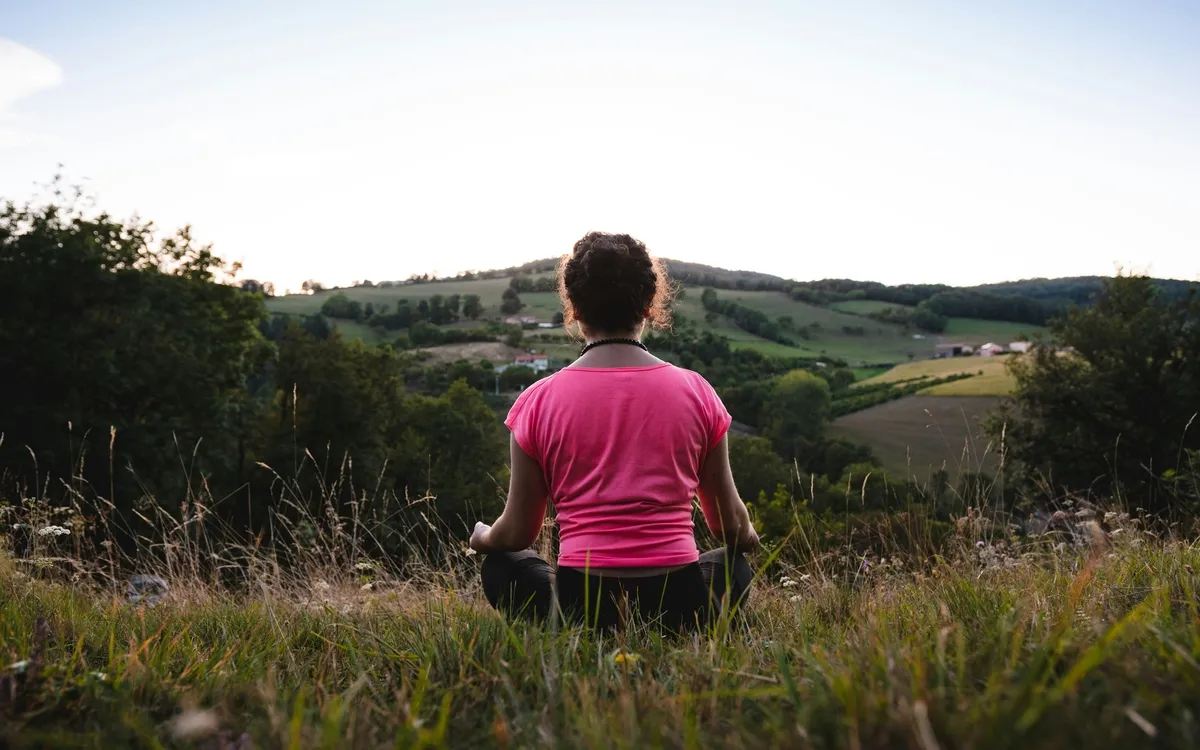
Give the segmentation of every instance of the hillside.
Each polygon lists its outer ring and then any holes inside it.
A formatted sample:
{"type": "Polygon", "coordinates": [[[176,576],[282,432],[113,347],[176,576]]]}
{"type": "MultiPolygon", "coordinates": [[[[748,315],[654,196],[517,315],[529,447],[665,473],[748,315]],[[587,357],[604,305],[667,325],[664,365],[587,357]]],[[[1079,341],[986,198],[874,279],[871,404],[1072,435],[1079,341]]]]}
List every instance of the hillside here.
{"type": "MultiPolygon", "coordinates": [[[[873,319],[865,316],[902,304],[872,300],[842,300],[825,305],[798,299],[787,291],[793,283],[773,275],[667,260],[668,266],[683,290],[675,308],[682,323],[729,338],[736,349],[753,349],[772,356],[825,357],[844,360],[855,366],[888,365],[931,357],[938,342],[982,344],[991,341],[1005,343],[1019,336],[1034,335],[1045,330],[1037,325],[962,317],[947,317],[946,330],[940,334],[922,334],[910,325],[873,319]],[[796,346],[788,346],[743,330],[726,317],[706,315],[700,303],[700,293],[707,285],[718,289],[721,298],[763,313],[771,320],[787,317],[804,334],[793,337],[796,346]]],[[[553,275],[554,259],[546,259],[503,270],[482,272],[447,280],[388,282],[268,298],[269,311],[292,315],[318,313],[325,301],[339,293],[366,306],[393,308],[402,298],[414,302],[441,297],[477,295],[483,307],[478,320],[502,320],[501,300],[513,274],[529,275],[536,281],[553,275]]],[[[522,308],[519,314],[548,322],[560,308],[556,293],[549,291],[521,293],[522,308]]],[[[351,321],[338,320],[333,324],[346,336],[377,344],[394,339],[397,334],[351,321]]],[[[475,327],[478,323],[461,319],[452,327],[475,327]]],[[[548,335],[561,339],[560,331],[548,335]]]]}

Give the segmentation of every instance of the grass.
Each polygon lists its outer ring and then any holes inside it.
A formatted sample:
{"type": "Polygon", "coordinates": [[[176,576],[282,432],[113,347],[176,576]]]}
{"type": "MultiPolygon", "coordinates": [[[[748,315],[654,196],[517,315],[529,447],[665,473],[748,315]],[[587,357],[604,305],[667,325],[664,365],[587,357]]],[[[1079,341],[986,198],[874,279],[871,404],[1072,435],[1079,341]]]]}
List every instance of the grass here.
{"type": "MultiPolygon", "coordinates": [[[[484,311],[484,317],[501,314],[499,310],[503,292],[511,284],[508,278],[452,281],[392,287],[356,287],[328,290],[312,295],[299,294],[274,297],[266,300],[269,311],[293,314],[312,314],[318,312],[326,299],[339,293],[363,303],[388,304],[394,307],[398,299],[421,300],[437,295],[445,296],[474,294],[480,296],[484,311]]],[[[529,305],[533,303],[525,298],[551,296],[546,293],[521,295],[522,301],[529,305]]]]}
{"type": "MultiPolygon", "coordinates": [[[[199,488],[185,502],[181,521],[152,499],[143,512],[156,531],[132,556],[118,559],[113,546],[91,546],[108,528],[77,504],[56,508],[38,499],[0,506],[6,531],[27,527],[30,534],[0,547],[0,747],[7,748],[556,748],[928,748],[1193,747],[1200,738],[1200,548],[1115,511],[1103,515],[1108,532],[1090,520],[1071,520],[1049,533],[1019,519],[966,511],[935,544],[919,505],[891,518],[866,548],[820,538],[810,523],[751,558],[760,572],[742,621],[683,637],[664,636],[646,622],[613,634],[505,621],[486,606],[478,582],[478,560],[453,541],[437,549],[437,564],[414,548],[404,567],[365,555],[366,525],[334,511],[333,493],[316,513],[277,518],[278,528],[309,529],[294,540],[293,564],[285,569],[272,551],[227,529],[206,509],[220,502],[199,488]],[[164,575],[172,588],[160,602],[130,602],[121,569],[164,575]]],[[[1070,519],[1103,511],[1066,499],[1070,519]]],[[[429,524],[439,537],[450,529],[435,516],[429,524]]],[[[984,494],[960,502],[977,508],[988,503],[984,494]]]]}
{"type": "MultiPolygon", "coordinates": [[[[995,397],[965,396],[932,396],[920,394],[899,399],[839,418],[831,425],[831,433],[869,446],[887,470],[894,475],[925,479],[938,469],[946,469],[953,476],[962,471],[995,471],[999,458],[980,426],[980,420],[1001,400],[995,397]]],[[[971,383],[975,377],[960,382],[971,383]]]]}
{"type": "Polygon", "coordinates": [[[961,339],[970,339],[966,342],[977,346],[990,342],[1006,346],[1020,335],[1031,336],[1047,332],[1045,327],[1020,323],[962,318],[948,319],[947,327],[941,336],[957,341],[961,339]]]}
{"type": "Polygon", "coordinates": [[[926,567],[890,559],[853,578],[829,576],[819,568],[796,568],[754,590],[748,632],[665,640],[643,626],[618,637],[508,624],[487,609],[473,584],[380,581],[367,591],[356,580],[264,579],[244,594],[230,594],[195,581],[155,607],[129,605],[114,593],[34,580],[8,569],[0,577],[0,652],[27,663],[7,670],[14,697],[0,699],[0,745],[7,747],[207,747],[308,748],[521,747],[569,748],[1192,747],[1200,740],[1200,612],[1196,609],[1200,551],[1194,546],[1129,537],[1114,546],[1021,549],[981,536],[982,549],[966,543],[959,558],[926,567]]]}
{"type": "Polygon", "coordinates": [[[1005,356],[990,357],[964,357],[922,360],[899,365],[871,378],[861,381],[865,385],[910,381],[922,378],[934,379],[962,373],[974,373],[976,377],[936,386],[921,392],[924,395],[968,396],[1006,396],[1012,392],[1013,381],[1006,368],[1009,357],[1005,356]]]}
{"type": "Polygon", "coordinates": [[[894,308],[904,308],[910,306],[875,300],[845,300],[831,303],[830,307],[836,311],[859,315],[866,315],[894,308]]]}

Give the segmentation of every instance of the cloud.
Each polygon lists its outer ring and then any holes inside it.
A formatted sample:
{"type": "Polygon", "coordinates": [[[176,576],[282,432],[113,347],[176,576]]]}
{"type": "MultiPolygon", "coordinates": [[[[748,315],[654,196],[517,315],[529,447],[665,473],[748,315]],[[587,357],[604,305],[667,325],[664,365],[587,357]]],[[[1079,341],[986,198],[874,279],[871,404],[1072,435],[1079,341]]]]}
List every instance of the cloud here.
{"type": "Polygon", "coordinates": [[[39,139],[36,134],[23,131],[20,127],[20,119],[12,110],[15,103],[37,92],[59,86],[63,80],[63,69],[55,62],[37,52],[8,39],[0,38],[0,149],[26,145],[39,139]]]}

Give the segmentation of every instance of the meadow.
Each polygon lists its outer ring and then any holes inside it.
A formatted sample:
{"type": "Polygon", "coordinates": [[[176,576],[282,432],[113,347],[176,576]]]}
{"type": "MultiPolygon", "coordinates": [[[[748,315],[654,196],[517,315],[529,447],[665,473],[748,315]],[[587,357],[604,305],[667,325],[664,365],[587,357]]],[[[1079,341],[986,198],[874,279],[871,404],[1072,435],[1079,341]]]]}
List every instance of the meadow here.
{"type": "MultiPolygon", "coordinates": [[[[886,403],[835,419],[829,433],[869,446],[888,472],[896,476],[925,480],[938,470],[947,470],[953,479],[963,472],[996,471],[999,461],[997,449],[983,432],[980,422],[1000,401],[999,397],[967,395],[926,395],[922,393],[886,403]]],[[[973,378],[946,385],[971,384],[973,378]]]]}
{"type": "Polygon", "coordinates": [[[764,748],[932,748],[1193,747],[1200,738],[1200,608],[1200,548],[1151,533],[1115,510],[1106,517],[1109,533],[1086,523],[1067,532],[1017,536],[1010,527],[974,513],[959,519],[937,553],[920,535],[880,536],[870,553],[791,554],[807,547],[799,538],[787,541],[788,555],[765,550],[754,558],[761,572],[743,616],[690,636],[662,636],[647,622],[617,634],[506,622],[486,607],[475,580],[478,561],[462,554],[415,575],[399,578],[387,562],[345,557],[332,546],[311,549],[306,566],[285,572],[269,554],[251,552],[242,584],[232,590],[204,577],[189,531],[167,555],[147,555],[138,565],[171,576],[172,590],[159,602],[130,602],[118,580],[106,582],[91,557],[70,555],[78,540],[47,539],[39,550],[60,560],[55,567],[0,556],[0,704],[0,747],[273,748],[764,748]]]}
{"type": "MultiPolygon", "coordinates": [[[[824,357],[844,360],[853,366],[888,365],[931,357],[937,340],[966,339],[977,345],[993,340],[1007,343],[1021,333],[1032,335],[1041,328],[1001,322],[953,318],[945,335],[914,338],[912,331],[899,325],[871,320],[864,315],[890,305],[869,301],[838,302],[827,308],[796,301],[781,292],[719,290],[718,295],[768,315],[772,319],[789,315],[797,328],[808,329],[807,339],[797,335],[795,348],[744,331],[722,316],[709,322],[700,303],[701,287],[685,286],[675,309],[702,330],[727,337],[735,348],[756,350],[771,357],[824,357]]],[[[358,287],[324,291],[311,295],[287,295],[266,300],[270,311],[289,314],[312,314],[319,311],[324,300],[339,293],[363,303],[395,305],[398,299],[424,300],[435,295],[479,295],[483,308],[482,318],[501,318],[501,296],[508,283],[506,278],[465,281],[451,281],[391,287],[358,287]]],[[[555,292],[522,293],[523,308],[519,314],[549,321],[560,308],[555,292]]],[[[334,325],[346,336],[375,344],[395,339],[394,334],[347,321],[334,321],[334,325]]],[[[462,320],[454,327],[473,327],[475,323],[462,320]]]]}
{"type": "Polygon", "coordinates": [[[998,396],[1005,396],[1011,393],[1014,382],[1006,367],[1011,356],[980,357],[979,356],[923,360],[899,365],[862,381],[862,385],[908,382],[923,378],[932,379],[966,373],[975,375],[967,379],[940,385],[921,391],[921,395],[998,396]]]}

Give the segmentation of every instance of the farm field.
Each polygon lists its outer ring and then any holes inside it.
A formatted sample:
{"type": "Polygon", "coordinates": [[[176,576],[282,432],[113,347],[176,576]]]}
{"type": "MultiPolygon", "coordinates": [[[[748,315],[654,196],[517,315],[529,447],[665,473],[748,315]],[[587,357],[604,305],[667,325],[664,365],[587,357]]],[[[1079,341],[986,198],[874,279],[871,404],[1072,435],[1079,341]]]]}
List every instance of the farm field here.
{"type": "MultiPolygon", "coordinates": [[[[811,333],[812,338],[798,341],[799,356],[827,357],[842,359],[852,365],[907,361],[910,355],[924,357],[933,354],[933,340],[916,340],[900,326],[872,321],[859,316],[798,302],[779,292],[735,291],[717,290],[720,297],[760,311],[772,318],[790,315],[799,329],[815,323],[820,327],[811,333]],[[863,335],[847,334],[843,328],[863,328],[863,335]]],[[[704,311],[700,303],[698,290],[689,289],[685,298],[679,302],[678,310],[704,326],[704,311]]],[[[713,327],[735,328],[724,319],[719,319],[713,327]]]]}
{"type": "Polygon", "coordinates": [[[990,342],[1006,345],[1021,335],[1032,337],[1036,334],[1045,333],[1047,329],[1041,326],[1003,321],[993,321],[968,318],[950,318],[945,332],[941,334],[943,338],[958,340],[969,339],[966,343],[978,345],[990,342]]]}
{"type": "Polygon", "coordinates": [[[830,308],[837,311],[857,315],[866,315],[882,311],[893,308],[905,308],[910,306],[893,303],[874,300],[847,300],[830,303],[830,308]]]}
{"type": "Polygon", "coordinates": [[[974,378],[938,385],[922,391],[920,395],[959,396],[1004,396],[1012,391],[1013,381],[1006,369],[1009,356],[991,357],[964,357],[926,360],[899,365],[877,376],[861,381],[862,385],[907,381],[923,377],[934,379],[962,373],[974,373],[974,378]]]}
{"type": "MultiPolygon", "coordinates": [[[[268,309],[272,312],[295,314],[312,314],[318,312],[326,299],[340,293],[353,300],[366,303],[394,305],[399,299],[421,300],[437,295],[448,296],[474,294],[480,296],[484,309],[484,316],[499,315],[501,296],[510,283],[508,278],[451,281],[388,287],[353,287],[326,290],[312,295],[297,294],[275,297],[267,299],[268,309]]],[[[558,309],[555,295],[551,293],[526,293],[520,296],[528,308],[548,309],[547,317],[558,309]],[[554,308],[546,308],[546,301],[554,299],[554,308]]]]}
{"type": "MultiPolygon", "coordinates": [[[[756,350],[766,355],[840,359],[855,367],[890,364],[932,356],[936,337],[917,339],[901,326],[870,320],[862,314],[895,305],[863,300],[836,303],[828,309],[796,301],[779,292],[718,290],[720,298],[731,300],[775,318],[790,315],[797,328],[809,328],[810,339],[800,339],[794,348],[744,332],[723,316],[709,324],[700,301],[700,287],[686,287],[675,309],[701,329],[728,337],[735,348],[756,350]],[[847,329],[862,330],[862,334],[848,333],[847,329]]],[[[325,291],[312,295],[293,295],[271,298],[266,302],[270,311],[291,314],[312,314],[318,312],[325,300],[338,292],[363,303],[392,306],[400,299],[420,300],[435,296],[478,294],[484,307],[482,318],[499,318],[502,293],[509,283],[506,278],[428,283],[393,287],[358,287],[325,291]]],[[[1006,343],[1022,333],[1033,335],[1043,329],[1019,324],[954,318],[941,340],[964,340],[977,345],[989,340],[1006,343]]],[[[535,292],[520,295],[525,306],[520,314],[548,321],[560,309],[556,292],[535,292]]],[[[394,339],[393,333],[381,334],[361,324],[336,320],[335,325],[344,336],[375,344],[394,339]]],[[[459,321],[454,327],[475,327],[472,321],[459,321]]]]}
{"type": "Polygon", "coordinates": [[[953,477],[964,471],[995,471],[999,462],[980,426],[979,421],[1002,400],[998,397],[978,396],[938,396],[914,395],[839,418],[832,423],[831,433],[869,446],[890,473],[926,480],[933,472],[943,468],[953,477]]]}

